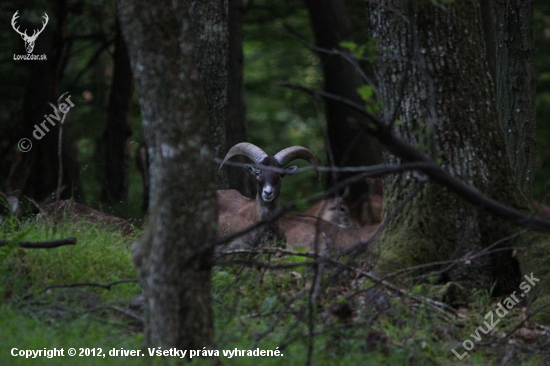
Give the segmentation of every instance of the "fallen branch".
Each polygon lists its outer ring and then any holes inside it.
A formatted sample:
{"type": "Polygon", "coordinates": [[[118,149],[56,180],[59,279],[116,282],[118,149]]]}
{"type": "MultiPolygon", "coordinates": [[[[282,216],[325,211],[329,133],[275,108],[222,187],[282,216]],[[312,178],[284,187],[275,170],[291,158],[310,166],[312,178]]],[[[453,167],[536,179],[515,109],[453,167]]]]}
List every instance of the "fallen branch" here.
{"type": "MultiPolygon", "coordinates": [[[[48,249],[66,245],[72,245],[76,244],[77,240],[74,236],[70,238],[60,239],[52,241],[36,242],[20,242],[16,244],[22,248],[37,249],[48,249]]],[[[0,240],[0,247],[6,246],[10,242],[5,240],[0,240]]]]}
{"type": "Polygon", "coordinates": [[[122,279],[106,284],[91,282],[79,282],[67,284],[57,284],[44,287],[44,291],[51,289],[58,288],[65,288],[82,287],[87,286],[94,287],[98,287],[110,290],[112,286],[124,283],[135,283],[139,281],[136,279],[122,279]]]}

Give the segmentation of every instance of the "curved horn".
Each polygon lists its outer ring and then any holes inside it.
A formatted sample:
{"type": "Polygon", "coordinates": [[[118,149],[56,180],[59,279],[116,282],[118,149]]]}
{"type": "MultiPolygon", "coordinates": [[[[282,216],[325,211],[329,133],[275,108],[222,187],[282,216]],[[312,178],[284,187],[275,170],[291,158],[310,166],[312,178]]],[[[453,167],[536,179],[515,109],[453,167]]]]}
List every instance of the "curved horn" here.
{"type": "MultiPolygon", "coordinates": [[[[306,148],[299,146],[293,146],[282,150],[277,153],[274,157],[283,167],[292,161],[298,159],[302,159],[307,161],[314,165],[316,171],[318,167],[318,162],[310,150],[306,148]]],[[[319,171],[317,171],[319,180],[321,179],[321,175],[319,171]]]]}
{"type": "Polygon", "coordinates": [[[244,142],[243,143],[239,143],[233,146],[227,153],[224,159],[220,165],[219,170],[224,164],[224,163],[232,157],[238,155],[242,155],[257,163],[261,162],[264,158],[268,156],[262,149],[253,144],[244,142]]]}

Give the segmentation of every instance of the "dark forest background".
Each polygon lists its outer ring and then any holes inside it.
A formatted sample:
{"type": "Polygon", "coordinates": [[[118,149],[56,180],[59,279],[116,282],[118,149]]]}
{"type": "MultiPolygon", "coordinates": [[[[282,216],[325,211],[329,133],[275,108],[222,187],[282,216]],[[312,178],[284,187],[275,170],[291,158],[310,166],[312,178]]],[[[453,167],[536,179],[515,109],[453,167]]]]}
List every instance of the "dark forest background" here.
{"type": "MultiPolygon", "coordinates": [[[[135,163],[136,150],[143,139],[139,103],[133,88],[129,63],[115,18],[114,4],[110,1],[38,1],[34,2],[4,2],[0,7],[0,15],[6,25],[0,29],[3,41],[0,56],[0,190],[8,195],[25,196],[41,202],[53,194],[57,184],[57,129],[38,142],[31,137],[34,125],[43,121],[43,116],[53,112],[47,102],[54,103],[62,93],[69,92],[76,106],[68,114],[64,136],[64,196],[126,218],[142,217],[142,189],[141,177],[135,163]],[[23,41],[8,24],[16,9],[21,16],[18,21],[22,28],[31,30],[39,27],[44,12],[48,13],[50,20],[43,33],[37,38],[34,54],[41,54],[48,50],[48,61],[14,61],[13,54],[25,54],[23,41]],[[34,146],[30,153],[20,153],[16,144],[23,137],[31,138],[34,146]]],[[[333,132],[332,148],[337,154],[357,136],[353,131],[340,131],[347,127],[340,122],[328,126],[323,104],[302,93],[281,87],[279,83],[290,82],[317,89],[323,87],[323,72],[319,53],[312,47],[316,42],[306,2],[250,1],[236,7],[237,16],[231,25],[237,37],[232,44],[236,51],[230,62],[234,69],[228,75],[238,79],[229,85],[228,104],[233,117],[227,129],[228,136],[226,146],[246,140],[260,146],[270,153],[292,145],[306,146],[327,165],[326,142],[333,132]],[[239,55],[239,31],[242,26],[242,61],[239,55]],[[238,81],[242,66],[243,80],[242,90],[238,81]]],[[[550,28],[549,5],[544,1],[535,1],[535,42],[537,82],[537,155],[535,167],[534,198],[545,203],[550,181],[550,127],[547,117],[550,113],[550,28]]],[[[352,0],[345,3],[343,26],[345,34],[340,41],[349,47],[363,47],[366,60],[373,47],[365,30],[367,21],[363,1],[352,0]]],[[[283,201],[299,198],[321,191],[323,186],[315,183],[314,174],[303,174],[283,186],[283,201]]],[[[371,152],[351,155],[350,165],[367,165],[380,160],[380,150],[375,146],[371,152]]],[[[327,50],[336,46],[329,36],[319,32],[317,44],[325,42],[327,50]]],[[[371,68],[367,60],[361,63],[368,75],[371,68]]],[[[344,85],[335,87],[352,89],[357,85],[344,85]]]]}

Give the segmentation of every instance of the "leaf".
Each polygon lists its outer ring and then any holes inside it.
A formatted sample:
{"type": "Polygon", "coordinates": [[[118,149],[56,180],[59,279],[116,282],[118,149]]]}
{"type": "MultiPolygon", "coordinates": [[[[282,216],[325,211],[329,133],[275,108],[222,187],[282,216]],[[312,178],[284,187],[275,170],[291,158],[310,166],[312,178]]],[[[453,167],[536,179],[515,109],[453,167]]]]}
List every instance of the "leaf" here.
{"type": "Polygon", "coordinates": [[[340,42],[339,46],[348,50],[353,54],[354,54],[357,49],[357,44],[353,42],[347,41],[344,41],[340,42]]]}
{"type": "Polygon", "coordinates": [[[374,94],[374,91],[372,87],[366,84],[357,89],[357,91],[362,99],[363,99],[363,101],[367,102],[371,100],[374,94]]]}
{"type": "Polygon", "coordinates": [[[353,54],[355,58],[360,58],[364,55],[366,50],[366,46],[364,45],[358,46],[356,43],[348,41],[343,41],[338,45],[343,48],[348,50],[353,54]]]}

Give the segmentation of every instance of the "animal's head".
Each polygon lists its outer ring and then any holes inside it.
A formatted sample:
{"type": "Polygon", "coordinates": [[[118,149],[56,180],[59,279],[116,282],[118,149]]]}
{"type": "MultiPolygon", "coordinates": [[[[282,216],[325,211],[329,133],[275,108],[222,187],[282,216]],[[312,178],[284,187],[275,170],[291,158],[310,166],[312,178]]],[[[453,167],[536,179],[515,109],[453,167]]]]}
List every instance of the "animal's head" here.
{"type": "Polygon", "coordinates": [[[341,227],[355,227],[357,226],[353,221],[351,217],[349,208],[342,197],[338,197],[330,199],[321,202],[317,205],[311,210],[317,210],[316,215],[317,216],[324,220],[341,227]]]}
{"type": "Polygon", "coordinates": [[[268,203],[272,202],[276,203],[280,193],[282,180],[285,176],[293,174],[298,168],[297,166],[284,167],[293,160],[300,159],[308,161],[316,167],[318,166],[317,161],[309,149],[299,146],[293,146],[282,150],[273,156],[270,156],[258,147],[250,143],[238,143],[229,150],[220,166],[220,169],[227,160],[236,155],[243,155],[251,160],[256,164],[247,164],[245,168],[247,172],[255,177],[257,182],[258,194],[261,200],[268,203]],[[267,167],[267,168],[257,166],[258,164],[267,167]],[[268,168],[274,168],[278,170],[272,170],[268,168]]]}

